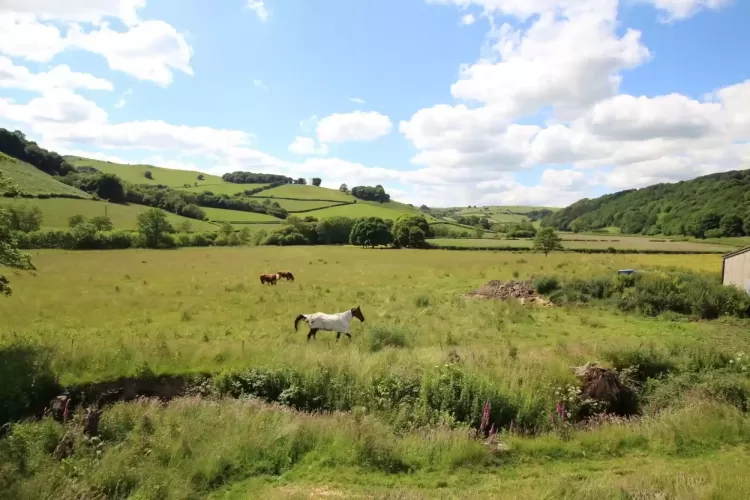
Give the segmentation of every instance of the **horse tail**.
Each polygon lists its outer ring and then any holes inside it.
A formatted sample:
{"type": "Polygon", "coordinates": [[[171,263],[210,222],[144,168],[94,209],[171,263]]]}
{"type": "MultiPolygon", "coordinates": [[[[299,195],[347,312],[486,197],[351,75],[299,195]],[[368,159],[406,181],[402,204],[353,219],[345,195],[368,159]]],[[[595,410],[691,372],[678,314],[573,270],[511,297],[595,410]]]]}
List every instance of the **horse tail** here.
{"type": "Polygon", "coordinates": [[[297,332],[298,330],[298,326],[299,322],[305,320],[305,315],[301,314],[297,316],[294,323],[295,329],[297,332]]]}

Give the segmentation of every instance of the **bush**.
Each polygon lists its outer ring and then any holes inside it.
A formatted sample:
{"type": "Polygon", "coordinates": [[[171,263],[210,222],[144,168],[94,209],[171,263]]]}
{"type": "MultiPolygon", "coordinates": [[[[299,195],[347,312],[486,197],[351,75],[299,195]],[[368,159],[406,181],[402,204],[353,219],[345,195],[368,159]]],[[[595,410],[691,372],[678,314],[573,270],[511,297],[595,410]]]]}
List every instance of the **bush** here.
{"type": "Polygon", "coordinates": [[[557,278],[553,277],[548,277],[544,276],[533,280],[533,286],[537,293],[544,295],[548,295],[553,292],[559,289],[559,284],[557,278]]]}
{"type": "Polygon", "coordinates": [[[372,329],[368,337],[368,350],[371,352],[377,352],[386,347],[402,348],[410,346],[410,339],[406,332],[399,328],[392,328],[381,326],[377,326],[372,329]]]}
{"type": "Polygon", "coordinates": [[[26,343],[0,347],[0,425],[26,417],[29,413],[39,410],[58,393],[60,389],[52,372],[49,357],[46,351],[26,343]]]}

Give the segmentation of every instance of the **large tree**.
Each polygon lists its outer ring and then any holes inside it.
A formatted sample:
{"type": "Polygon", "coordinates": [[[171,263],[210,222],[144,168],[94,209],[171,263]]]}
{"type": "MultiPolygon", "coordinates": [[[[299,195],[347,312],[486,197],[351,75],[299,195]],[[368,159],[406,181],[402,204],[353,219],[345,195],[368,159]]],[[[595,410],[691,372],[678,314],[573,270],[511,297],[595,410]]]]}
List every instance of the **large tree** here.
{"type": "MultiPolygon", "coordinates": [[[[11,213],[0,205],[0,270],[4,267],[15,269],[28,270],[35,270],[29,256],[19,251],[17,241],[13,235],[11,228],[11,213]]],[[[12,292],[9,281],[4,275],[0,274],[0,295],[10,295],[12,292]]],[[[5,179],[1,171],[0,174],[0,191],[14,191],[16,189],[9,180],[5,179]]]]}
{"type": "Polygon", "coordinates": [[[556,250],[563,250],[562,241],[553,228],[547,227],[548,228],[543,228],[538,231],[534,241],[533,247],[534,251],[543,251],[546,257],[549,252],[556,250]]]}
{"type": "Polygon", "coordinates": [[[317,224],[317,234],[319,243],[328,245],[333,244],[344,244],[348,243],[352,229],[357,221],[348,217],[338,216],[320,220],[317,224]]]}
{"type": "Polygon", "coordinates": [[[393,237],[395,242],[401,247],[416,248],[424,247],[426,238],[432,236],[429,224],[424,217],[416,215],[404,215],[397,219],[393,227],[393,237]]]}
{"type": "Polygon", "coordinates": [[[377,217],[369,217],[358,220],[352,228],[349,241],[353,245],[358,245],[363,247],[384,245],[388,245],[393,242],[393,237],[386,222],[382,219],[377,217]]]}
{"type": "Polygon", "coordinates": [[[318,177],[314,178],[313,177],[312,182],[313,186],[320,186],[322,182],[321,178],[316,178],[318,177]]]}
{"type": "Polygon", "coordinates": [[[121,203],[125,201],[125,189],[119,177],[113,174],[101,174],[97,180],[96,187],[96,194],[102,199],[108,200],[114,203],[121,203]]]}
{"type": "Polygon", "coordinates": [[[743,236],[745,233],[743,226],[743,219],[737,215],[731,214],[723,216],[720,222],[720,228],[724,236],[729,237],[736,237],[743,236]]]}
{"type": "Polygon", "coordinates": [[[151,248],[158,248],[161,246],[166,234],[173,230],[168,220],[165,212],[159,209],[153,208],[141,213],[137,217],[137,222],[138,230],[144,241],[146,247],[151,248]]]}

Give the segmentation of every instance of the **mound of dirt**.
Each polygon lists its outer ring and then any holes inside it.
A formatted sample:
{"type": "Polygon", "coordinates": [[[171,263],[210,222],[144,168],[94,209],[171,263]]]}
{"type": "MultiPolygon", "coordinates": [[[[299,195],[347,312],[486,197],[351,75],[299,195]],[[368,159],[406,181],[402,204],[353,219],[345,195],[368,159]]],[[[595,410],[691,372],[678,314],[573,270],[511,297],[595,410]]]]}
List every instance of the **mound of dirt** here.
{"type": "Polygon", "coordinates": [[[496,280],[491,280],[478,289],[466,295],[473,298],[495,299],[504,300],[515,299],[522,303],[531,303],[546,306],[552,306],[551,302],[536,292],[531,282],[525,281],[512,281],[504,282],[496,280]]]}
{"type": "Polygon", "coordinates": [[[601,367],[594,363],[587,363],[583,366],[574,368],[574,372],[581,382],[581,396],[605,403],[605,413],[626,417],[638,414],[639,410],[638,402],[635,394],[627,385],[623,384],[616,371],[601,367]]]}

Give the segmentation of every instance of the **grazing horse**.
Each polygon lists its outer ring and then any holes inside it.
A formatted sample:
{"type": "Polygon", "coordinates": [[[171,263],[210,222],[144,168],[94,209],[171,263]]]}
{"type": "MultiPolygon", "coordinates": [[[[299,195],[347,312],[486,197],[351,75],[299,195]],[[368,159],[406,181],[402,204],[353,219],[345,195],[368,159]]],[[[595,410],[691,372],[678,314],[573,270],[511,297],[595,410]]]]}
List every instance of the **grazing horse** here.
{"type": "Polygon", "coordinates": [[[279,277],[278,274],[262,274],[260,277],[261,284],[270,283],[268,284],[276,285],[277,281],[279,277]]]}
{"type": "Polygon", "coordinates": [[[362,322],[366,321],[359,306],[358,307],[336,314],[328,314],[319,312],[311,314],[302,314],[298,315],[294,322],[295,330],[298,331],[298,324],[302,321],[306,321],[310,328],[307,338],[308,341],[315,338],[317,332],[320,330],[337,332],[336,340],[337,342],[343,332],[351,341],[350,329],[350,325],[353,318],[357,318],[362,322]]]}
{"type": "Polygon", "coordinates": [[[279,271],[278,273],[279,279],[283,278],[287,280],[288,281],[294,281],[294,277],[291,271],[279,271]]]}

